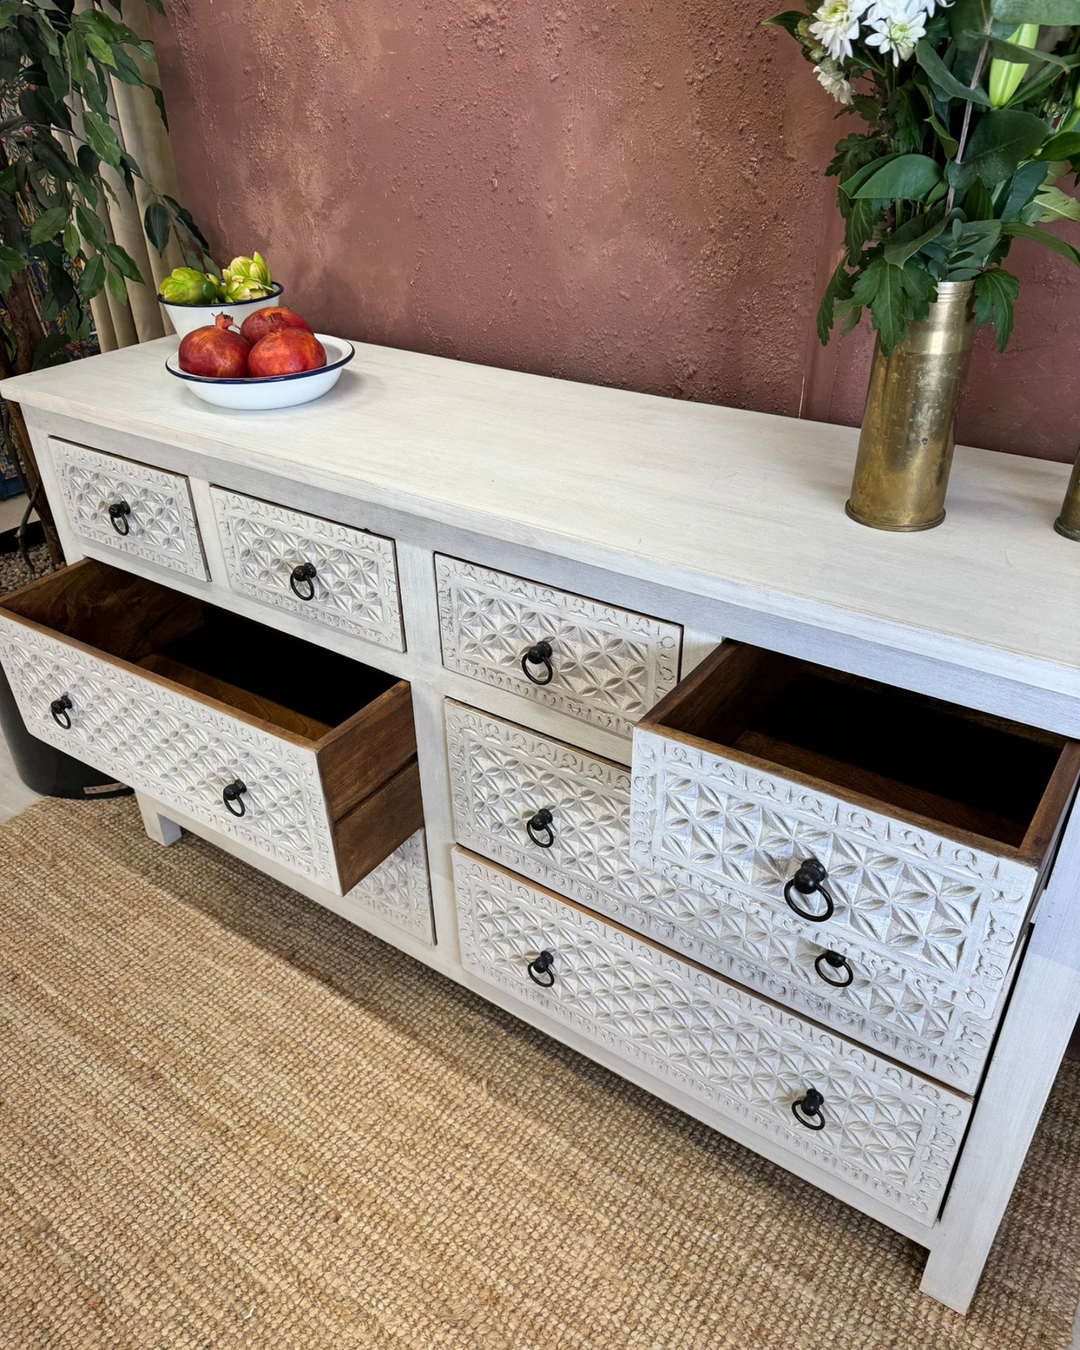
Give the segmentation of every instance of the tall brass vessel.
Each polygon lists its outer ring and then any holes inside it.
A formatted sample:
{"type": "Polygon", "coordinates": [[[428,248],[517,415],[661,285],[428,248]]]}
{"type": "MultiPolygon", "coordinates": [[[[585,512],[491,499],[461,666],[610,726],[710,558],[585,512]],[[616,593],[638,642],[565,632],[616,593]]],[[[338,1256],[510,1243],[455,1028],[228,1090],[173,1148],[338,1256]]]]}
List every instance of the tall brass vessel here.
{"type": "Polygon", "coordinates": [[[1061,513],[1055,522],[1054,527],[1057,532],[1067,538],[1080,542],[1080,455],[1074,465],[1062,507],[1061,513]]]}
{"type": "Polygon", "coordinates": [[[846,509],[849,516],[863,525],[890,531],[919,531],[939,525],[945,516],[944,504],[955,444],[955,420],[971,356],[973,281],[938,283],[938,297],[924,320],[909,324],[907,338],[886,357],[876,344],[852,488],[846,509]]]}

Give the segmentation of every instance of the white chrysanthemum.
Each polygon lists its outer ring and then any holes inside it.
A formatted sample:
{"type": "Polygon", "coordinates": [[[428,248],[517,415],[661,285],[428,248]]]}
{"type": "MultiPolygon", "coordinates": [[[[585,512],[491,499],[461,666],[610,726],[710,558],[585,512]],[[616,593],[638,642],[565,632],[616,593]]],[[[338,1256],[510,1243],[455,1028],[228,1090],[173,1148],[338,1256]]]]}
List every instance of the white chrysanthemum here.
{"type": "Polygon", "coordinates": [[[852,55],[852,43],[859,35],[859,22],[867,7],[867,0],[828,0],[815,12],[814,21],[810,26],[810,31],[821,43],[834,61],[839,61],[852,55]]]}
{"type": "Polygon", "coordinates": [[[868,17],[868,23],[871,30],[865,38],[866,46],[879,48],[883,53],[892,52],[895,66],[911,57],[919,40],[925,36],[926,11],[920,0],[877,0],[868,17]]]}
{"type": "Polygon", "coordinates": [[[851,103],[853,93],[851,84],[844,75],[841,65],[827,57],[826,59],[815,66],[815,74],[822,87],[839,102],[847,106],[851,103]]]}

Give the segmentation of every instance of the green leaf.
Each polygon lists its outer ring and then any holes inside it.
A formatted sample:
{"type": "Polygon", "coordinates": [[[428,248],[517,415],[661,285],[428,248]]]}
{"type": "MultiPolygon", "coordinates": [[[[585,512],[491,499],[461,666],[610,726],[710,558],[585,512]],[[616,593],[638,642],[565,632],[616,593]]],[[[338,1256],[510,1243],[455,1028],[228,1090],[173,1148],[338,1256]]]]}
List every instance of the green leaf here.
{"type": "Polygon", "coordinates": [[[128,301],[127,288],[123,277],[117,271],[109,271],[107,275],[107,287],[109,292],[117,302],[126,305],[128,301]]]}
{"type": "Polygon", "coordinates": [[[898,157],[896,153],[890,153],[885,155],[877,156],[867,161],[849,175],[841,178],[840,189],[849,197],[854,198],[862,184],[881,167],[898,157]]]}
{"type": "Polygon", "coordinates": [[[110,67],[116,66],[113,51],[110,45],[94,33],[88,33],[85,38],[87,48],[91,55],[103,64],[110,67]]]}
{"type": "Polygon", "coordinates": [[[74,224],[69,222],[63,232],[63,243],[65,251],[70,259],[75,259],[79,253],[81,245],[79,233],[74,224]]]}
{"type": "Polygon", "coordinates": [[[176,217],[181,224],[205,250],[209,252],[209,244],[205,237],[199,229],[189,211],[168,195],[165,195],[164,200],[173,211],[176,217]]]}
{"type": "MultiPolygon", "coordinates": [[[[1073,69],[1080,64],[1080,53],[1058,55],[1048,51],[1024,47],[1008,40],[991,36],[988,42],[994,54],[1012,63],[1028,66],[1046,63],[1051,64],[1063,70],[1073,69]]],[[[970,35],[982,38],[983,33],[970,35]]]]}
{"type": "Polygon", "coordinates": [[[107,119],[86,108],[83,115],[85,136],[90,148],[107,164],[113,168],[119,168],[120,163],[121,149],[117,138],[107,119]]]}
{"type": "Polygon", "coordinates": [[[171,221],[167,208],[159,202],[154,202],[147,207],[144,216],[144,226],[147,237],[157,250],[159,255],[163,254],[169,240],[171,232],[171,221]]]}
{"type": "Polygon", "coordinates": [[[822,345],[827,345],[835,320],[836,306],[850,299],[855,277],[847,271],[845,261],[842,259],[833,273],[823,295],[817,316],[817,335],[822,345]]]}
{"type": "Polygon", "coordinates": [[[150,85],[149,88],[156,104],[161,120],[166,129],[168,129],[168,118],[162,90],[157,86],[150,85]]]}
{"type": "Polygon", "coordinates": [[[1033,198],[1043,183],[1049,170],[1049,165],[1038,161],[1030,161],[1020,167],[1009,182],[1003,198],[1000,202],[1000,209],[995,213],[1003,220],[1018,219],[1022,210],[1033,198]]]}
{"type": "Polygon", "coordinates": [[[1055,187],[1049,186],[1039,191],[1030,205],[1035,219],[1028,223],[1051,223],[1061,220],[1080,221],[1080,201],[1055,187]]]}
{"type": "Polygon", "coordinates": [[[826,175],[838,177],[842,183],[858,171],[880,157],[885,144],[878,135],[859,133],[851,133],[837,143],[833,157],[825,171],[826,175]]]}
{"type": "Polygon", "coordinates": [[[1008,235],[1024,238],[1041,245],[1057,253],[1080,268],[1080,252],[1064,240],[1046,230],[1019,221],[1003,222],[1003,232],[1008,235]]]}
{"type": "Polygon", "coordinates": [[[855,192],[855,197],[882,200],[922,200],[942,178],[942,166],[929,156],[918,154],[903,154],[892,159],[869,176],[855,192]]]}
{"type": "Polygon", "coordinates": [[[796,29],[799,24],[805,22],[809,16],[804,12],[789,10],[762,21],[764,26],[777,26],[781,28],[792,36],[796,36],[796,29]]]}
{"type": "Polygon", "coordinates": [[[6,245],[0,245],[0,265],[12,273],[17,273],[29,266],[29,260],[16,250],[6,245]]]}
{"type": "Polygon", "coordinates": [[[77,225],[83,236],[94,248],[100,251],[104,250],[107,242],[107,236],[102,222],[99,217],[79,203],[75,209],[75,214],[77,225]]]}
{"type": "Polygon", "coordinates": [[[1000,268],[993,268],[979,274],[974,281],[974,322],[981,326],[992,321],[995,333],[998,352],[1004,350],[1013,329],[1013,302],[1019,294],[1019,281],[1014,275],[1000,268]]]}
{"type": "Polygon", "coordinates": [[[883,353],[888,354],[905,338],[908,320],[924,318],[936,293],[936,285],[929,273],[911,259],[903,267],[895,266],[879,254],[858,277],[853,288],[852,299],[855,305],[870,308],[873,326],[879,333],[883,353]]]}
{"type": "Polygon", "coordinates": [[[1035,23],[1051,25],[1080,25],[1080,0],[992,0],[991,10],[994,18],[1013,27],[1026,23],[1035,23]]]}
{"type": "Polygon", "coordinates": [[[860,254],[865,244],[872,240],[882,213],[882,208],[878,203],[868,199],[860,199],[853,203],[845,222],[844,244],[849,265],[857,267],[860,254]]]}
{"type": "Polygon", "coordinates": [[[108,243],[105,248],[106,256],[121,275],[137,283],[142,283],[143,278],[136,264],[129,254],[120,246],[114,243],[108,243]]]}
{"type": "Polygon", "coordinates": [[[977,177],[990,189],[1012,176],[1023,161],[1032,157],[1046,139],[1048,130],[1046,122],[1032,114],[1014,109],[1002,109],[985,112],[979,119],[966,148],[965,158],[962,163],[953,162],[948,166],[947,175],[951,185],[959,189],[967,188],[977,177]]]}
{"type": "Polygon", "coordinates": [[[69,209],[65,207],[55,207],[44,212],[33,221],[30,228],[30,241],[33,246],[51,239],[63,230],[69,219],[69,209]]]}
{"type": "Polygon", "coordinates": [[[885,245],[884,256],[889,263],[901,267],[926,244],[937,238],[945,228],[946,221],[943,214],[934,221],[929,215],[920,215],[913,218],[894,232],[885,245]]]}
{"type": "Polygon", "coordinates": [[[105,261],[99,254],[93,254],[87,262],[78,280],[78,291],[85,300],[91,300],[100,293],[105,283],[106,270],[105,261]]]}
{"type": "Polygon", "coordinates": [[[930,41],[924,38],[917,44],[915,56],[917,61],[943,99],[955,98],[974,103],[989,106],[989,97],[981,87],[970,88],[955,77],[938,55],[930,41]]]}
{"type": "Polygon", "coordinates": [[[1080,131],[1074,130],[1060,133],[1050,138],[1040,149],[1037,153],[1037,158],[1044,161],[1065,160],[1080,158],[1080,131]]]}
{"type": "Polygon", "coordinates": [[[958,142],[944,126],[936,115],[932,113],[926,120],[934,131],[947,155],[951,157],[955,155],[958,147],[958,142]]]}

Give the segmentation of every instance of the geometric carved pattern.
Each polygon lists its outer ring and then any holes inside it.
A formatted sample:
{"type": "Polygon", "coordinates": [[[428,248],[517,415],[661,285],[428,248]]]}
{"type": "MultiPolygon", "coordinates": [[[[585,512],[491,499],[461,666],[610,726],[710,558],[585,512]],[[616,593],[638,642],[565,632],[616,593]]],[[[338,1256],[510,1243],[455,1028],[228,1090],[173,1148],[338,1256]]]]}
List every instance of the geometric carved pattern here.
{"type": "Polygon", "coordinates": [[[477,975],[699,1101],[718,1116],[737,1119],[761,1135],[926,1226],[935,1222],[971,1107],[967,1100],[638,940],[522,881],[455,849],[454,866],[463,965],[477,975]],[[791,1107],[810,1087],[822,1093],[825,1128],[812,1132],[796,1122],[791,1107]],[[530,981],[526,966],[543,948],[554,952],[554,985],[547,990],[530,981]]]}
{"type": "Polygon", "coordinates": [[[289,743],[147,679],[130,666],[101,659],[5,617],[0,617],[0,663],[6,672],[27,727],[33,735],[166,804],[172,804],[190,816],[340,895],[341,891],[315,752],[289,743]],[[222,800],[222,789],[237,777],[247,785],[242,818],[231,814],[222,800]],[[62,729],[50,714],[50,703],[65,693],[71,698],[70,729],[62,729]]]}
{"type": "Polygon", "coordinates": [[[968,1003],[986,1016],[995,1008],[1023,930],[1038,873],[1033,865],[985,850],[977,850],[915,826],[656,733],[638,729],[633,744],[631,839],[635,859],[660,868],[674,884],[708,889],[718,883],[781,908],[784,886],[803,858],[813,855],[825,865],[837,912],[825,928],[842,937],[872,941],[913,967],[948,975],[967,990],[968,1003]]]}
{"type": "MultiPolygon", "coordinates": [[[[609,732],[628,737],[634,723],[677,683],[682,643],[681,627],[446,556],[436,554],[436,573],[444,665],[465,675],[549,706],[609,732]],[[544,639],[551,644],[553,675],[550,685],[536,685],[524,676],[521,664],[524,652],[544,639]]],[[[545,668],[537,663],[533,672],[543,678],[545,668]]]]}
{"type": "Polygon", "coordinates": [[[702,885],[677,884],[632,856],[629,837],[630,777],[620,766],[448,700],[445,710],[455,832],[458,842],[525,876],[817,1020],[966,1092],[974,1092],[1004,1000],[1004,985],[974,988],[953,972],[913,965],[910,955],[835,921],[819,924],[800,919],[783,903],[709,881],[702,885]],[[851,965],[853,982],[843,990],[829,987],[815,970],[815,960],[829,949],[841,951],[851,965]],[[529,839],[525,822],[542,807],[552,811],[553,846],[545,850],[529,839]]]}
{"type": "Polygon", "coordinates": [[[187,478],[53,438],[51,445],[62,497],[73,531],[82,538],[201,580],[209,579],[195,520],[187,478]],[[111,524],[108,507],[123,500],[129,507],[127,535],[118,534],[111,524]]]}
{"type": "Polygon", "coordinates": [[[231,589],[301,617],[398,651],[404,650],[394,542],[390,539],[215,487],[211,490],[231,589]],[[317,573],[301,590],[315,590],[311,601],[299,600],[290,587],[290,573],[300,563],[312,563],[317,573]]]}
{"type": "Polygon", "coordinates": [[[344,897],[343,913],[354,904],[357,909],[373,913],[430,945],[434,940],[429,879],[424,831],[420,829],[344,897]]]}

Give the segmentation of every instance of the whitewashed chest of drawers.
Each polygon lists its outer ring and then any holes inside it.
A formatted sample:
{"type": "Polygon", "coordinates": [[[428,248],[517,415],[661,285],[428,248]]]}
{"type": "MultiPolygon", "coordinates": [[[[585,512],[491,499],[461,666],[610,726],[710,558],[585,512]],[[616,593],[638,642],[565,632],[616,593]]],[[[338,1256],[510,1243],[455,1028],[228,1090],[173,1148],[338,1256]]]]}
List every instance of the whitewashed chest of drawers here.
{"type": "Polygon", "coordinates": [[[0,608],[0,657],[31,729],[134,785],[149,833],[168,844],[185,828],[206,837],[927,1248],[921,1288],[961,1312],[968,1307],[1080,1005],[1080,813],[1070,814],[1080,729],[1080,550],[1049,529],[1066,482],[1064,467],[960,449],[945,527],[921,536],[887,536],[855,526],[842,512],[856,434],[848,430],[581,386],[366,346],[329,397],[299,410],[222,415],[163,377],[168,340],[8,382],[1,392],[22,402],[70,569],[0,608]],[[1019,826],[915,788],[913,801],[809,771],[780,728],[705,706],[744,660],[743,689],[767,691],[780,664],[836,677],[842,708],[866,684],[953,704],[960,746],[1006,718],[1032,729],[994,768],[1028,784],[1019,826]],[[318,670],[338,692],[313,711],[290,701],[289,671],[318,670]],[[246,681],[226,660],[230,643],[269,674],[246,681]]]}

